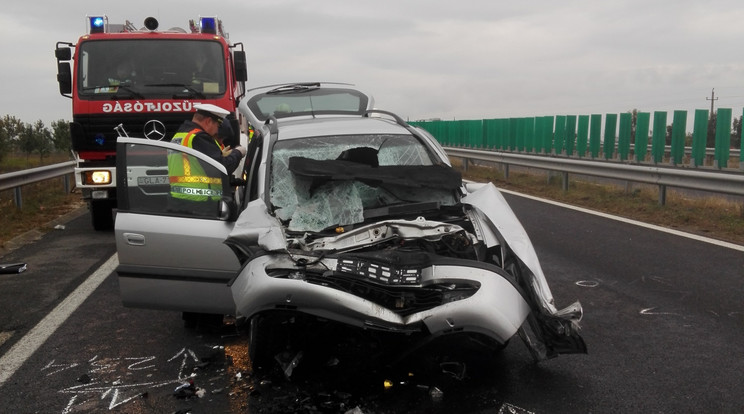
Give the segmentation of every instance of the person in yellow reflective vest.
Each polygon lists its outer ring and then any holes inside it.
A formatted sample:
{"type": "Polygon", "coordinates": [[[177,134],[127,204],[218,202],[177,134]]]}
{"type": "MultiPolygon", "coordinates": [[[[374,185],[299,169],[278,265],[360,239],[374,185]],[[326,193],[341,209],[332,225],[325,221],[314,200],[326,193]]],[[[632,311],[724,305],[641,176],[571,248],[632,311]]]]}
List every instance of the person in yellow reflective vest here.
{"type": "MultiPolygon", "coordinates": [[[[185,121],[170,141],[202,152],[224,165],[229,175],[233,173],[246,151],[242,146],[224,148],[217,139],[219,129],[229,112],[215,105],[209,104],[198,104],[194,106],[196,112],[190,121],[185,121]]],[[[222,178],[213,174],[207,174],[198,160],[184,153],[172,152],[168,157],[171,195],[172,199],[201,202],[220,199],[222,195],[222,178]]]]}
{"type": "Polygon", "coordinates": [[[249,139],[249,143],[253,137],[255,133],[255,131],[252,125],[249,125],[249,130],[248,128],[249,133],[248,135],[249,139]]]}

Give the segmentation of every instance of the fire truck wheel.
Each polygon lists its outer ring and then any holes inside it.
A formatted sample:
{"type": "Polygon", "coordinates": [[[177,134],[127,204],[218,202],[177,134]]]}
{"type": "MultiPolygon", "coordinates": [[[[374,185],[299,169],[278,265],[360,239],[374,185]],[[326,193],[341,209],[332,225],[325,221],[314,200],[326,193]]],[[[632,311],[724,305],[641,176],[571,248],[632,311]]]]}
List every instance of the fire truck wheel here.
{"type": "Polygon", "coordinates": [[[91,200],[89,203],[89,207],[93,228],[97,231],[111,230],[114,226],[113,211],[113,203],[109,200],[91,200]]]}

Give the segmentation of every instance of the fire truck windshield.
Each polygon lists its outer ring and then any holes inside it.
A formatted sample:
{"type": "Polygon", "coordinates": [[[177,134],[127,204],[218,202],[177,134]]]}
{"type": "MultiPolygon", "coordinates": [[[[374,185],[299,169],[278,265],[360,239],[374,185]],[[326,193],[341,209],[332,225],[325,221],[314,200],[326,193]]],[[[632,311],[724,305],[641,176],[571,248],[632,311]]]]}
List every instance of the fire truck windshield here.
{"type": "Polygon", "coordinates": [[[138,39],[119,40],[91,40],[80,43],[76,73],[76,81],[78,96],[82,99],[99,100],[122,99],[169,99],[214,98],[224,95],[226,91],[226,80],[225,59],[222,46],[219,42],[199,40],[157,39],[138,39]]]}

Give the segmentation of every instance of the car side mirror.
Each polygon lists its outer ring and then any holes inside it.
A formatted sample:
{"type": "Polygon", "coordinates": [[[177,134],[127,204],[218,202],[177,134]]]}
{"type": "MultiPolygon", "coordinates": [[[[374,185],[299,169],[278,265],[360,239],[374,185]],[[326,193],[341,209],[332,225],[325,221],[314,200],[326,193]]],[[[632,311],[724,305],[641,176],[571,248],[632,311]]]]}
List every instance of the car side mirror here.
{"type": "Polygon", "coordinates": [[[236,221],[238,214],[237,202],[231,197],[222,197],[219,203],[219,219],[222,221],[236,221]]]}

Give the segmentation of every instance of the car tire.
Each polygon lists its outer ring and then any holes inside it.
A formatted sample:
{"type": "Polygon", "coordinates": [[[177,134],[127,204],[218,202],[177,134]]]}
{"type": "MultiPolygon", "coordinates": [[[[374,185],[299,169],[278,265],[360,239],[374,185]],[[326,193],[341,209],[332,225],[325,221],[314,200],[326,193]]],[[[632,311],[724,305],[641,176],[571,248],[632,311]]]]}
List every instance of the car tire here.
{"type": "Polygon", "coordinates": [[[272,353],[274,344],[273,337],[270,330],[266,328],[267,324],[266,321],[267,317],[263,315],[256,315],[250,319],[249,325],[248,342],[248,354],[252,367],[254,371],[268,369],[272,363],[273,359],[272,353]]]}

